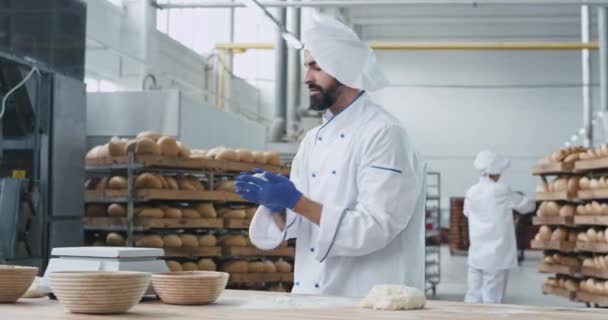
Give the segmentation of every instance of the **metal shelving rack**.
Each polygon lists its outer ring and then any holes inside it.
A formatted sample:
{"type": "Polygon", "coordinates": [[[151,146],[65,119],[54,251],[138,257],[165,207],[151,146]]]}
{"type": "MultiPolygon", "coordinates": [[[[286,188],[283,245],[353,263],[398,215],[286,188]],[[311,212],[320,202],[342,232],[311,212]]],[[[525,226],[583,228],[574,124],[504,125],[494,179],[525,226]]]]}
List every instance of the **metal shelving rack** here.
{"type": "Polygon", "coordinates": [[[436,294],[436,288],[439,283],[441,278],[440,239],[441,213],[441,177],[439,172],[427,172],[427,186],[425,212],[425,236],[426,240],[425,251],[425,279],[426,293],[431,292],[434,297],[436,294]]]}

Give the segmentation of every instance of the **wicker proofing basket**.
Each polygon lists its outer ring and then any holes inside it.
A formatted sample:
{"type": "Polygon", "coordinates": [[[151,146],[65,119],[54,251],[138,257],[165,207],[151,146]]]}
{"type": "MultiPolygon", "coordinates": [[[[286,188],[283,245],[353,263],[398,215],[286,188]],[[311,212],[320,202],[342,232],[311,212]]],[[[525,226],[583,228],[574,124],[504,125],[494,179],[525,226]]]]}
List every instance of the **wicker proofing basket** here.
{"type": "Polygon", "coordinates": [[[34,267],[28,267],[4,265],[0,265],[0,303],[13,303],[23,296],[34,280],[38,272],[38,268],[34,267]]]}
{"type": "Polygon", "coordinates": [[[226,287],[229,277],[229,273],[208,271],[193,271],[191,272],[178,272],[154,274],[152,277],[152,284],[155,291],[164,303],[180,305],[200,305],[209,304],[215,302],[226,287]]]}
{"type": "Polygon", "coordinates": [[[129,272],[125,271],[111,272],[67,272],[55,272],[50,275],[50,284],[53,292],[68,311],[74,313],[97,314],[116,314],[126,312],[134,306],[140,301],[150,284],[151,274],[143,272],[129,272]]]}

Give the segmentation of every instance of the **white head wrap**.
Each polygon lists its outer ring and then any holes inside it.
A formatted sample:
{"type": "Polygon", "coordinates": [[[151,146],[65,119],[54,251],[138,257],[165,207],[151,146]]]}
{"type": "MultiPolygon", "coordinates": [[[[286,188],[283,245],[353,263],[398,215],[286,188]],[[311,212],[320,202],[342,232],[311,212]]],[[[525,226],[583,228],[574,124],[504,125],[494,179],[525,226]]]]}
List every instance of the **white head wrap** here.
{"type": "Polygon", "coordinates": [[[490,151],[485,150],[478,153],[474,162],[474,166],[476,170],[480,171],[484,175],[498,175],[502,174],[505,170],[509,168],[510,164],[509,160],[495,153],[490,151]]]}
{"type": "Polygon", "coordinates": [[[334,18],[319,15],[315,20],[313,27],[306,31],[304,38],[305,47],[320,67],[326,72],[348,87],[368,91],[375,91],[386,87],[389,83],[377,62],[375,54],[367,45],[363,43],[351,29],[334,18]]]}

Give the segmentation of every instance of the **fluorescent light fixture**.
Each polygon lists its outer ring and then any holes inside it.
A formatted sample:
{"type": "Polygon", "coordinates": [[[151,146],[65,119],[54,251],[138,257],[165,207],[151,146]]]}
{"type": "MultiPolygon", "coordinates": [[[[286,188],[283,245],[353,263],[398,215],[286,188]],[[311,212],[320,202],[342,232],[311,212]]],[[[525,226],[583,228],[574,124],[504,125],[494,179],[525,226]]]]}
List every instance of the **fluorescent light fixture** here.
{"type": "Polygon", "coordinates": [[[577,135],[573,135],[570,140],[574,143],[575,142],[578,140],[578,136],[577,135]]]}
{"type": "Polygon", "coordinates": [[[599,118],[603,118],[605,115],[604,111],[600,111],[599,110],[598,115],[599,118]]]}
{"type": "Polygon", "coordinates": [[[297,50],[301,50],[304,47],[301,41],[295,36],[286,30],[284,25],[283,25],[261,4],[256,0],[242,0],[242,3],[248,7],[256,10],[263,14],[267,17],[281,30],[281,34],[282,38],[286,41],[289,46],[297,50]]]}
{"type": "Polygon", "coordinates": [[[571,145],[571,143],[569,142],[565,142],[564,145],[566,147],[570,147],[571,145]]]}
{"type": "Polygon", "coordinates": [[[585,133],[585,129],[583,128],[582,128],[579,130],[579,134],[582,135],[586,134],[585,133]]]}

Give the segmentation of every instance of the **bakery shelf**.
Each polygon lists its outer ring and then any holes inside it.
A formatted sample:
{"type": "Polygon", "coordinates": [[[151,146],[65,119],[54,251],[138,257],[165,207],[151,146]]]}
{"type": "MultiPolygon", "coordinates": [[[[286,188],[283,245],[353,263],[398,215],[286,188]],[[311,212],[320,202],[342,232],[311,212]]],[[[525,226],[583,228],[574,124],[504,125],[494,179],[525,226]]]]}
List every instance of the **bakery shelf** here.
{"type": "Polygon", "coordinates": [[[580,291],[577,291],[575,297],[576,301],[588,303],[591,303],[604,305],[608,305],[608,296],[594,294],[582,291],[578,290],[580,291]]]}
{"type": "Polygon", "coordinates": [[[574,219],[574,224],[578,225],[597,226],[608,226],[608,216],[575,216],[574,219]]]}
{"type": "Polygon", "coordinates": [[[580,272],[583,276],[594,277],[608,280],[608,270],[589,267],[582,267],[581,272],[580,272]]]}
{"type": "Polygon", "coordinates": [[[549,265],[544,263],[540,263],[538,267],[538,272],[543,273],[559,274],[563,275],[576,276],[580,271],[580,267],[569,266],[563,265],[549,265]]]}
{"type": "Polygon", "coordinates": [[[293,282],[294,277],[294,273],[231,273],[230,275],[229,284],[235,285],[240,284],[250,285],[263,283],[276,282],[293,282]]]}
{"type": "Polygon", "coordinates": [[[548,250],[555,250],[563,252],[573,252],[577,244],[573,242],[553,240],[546,241],[538,240],[532,240],[531,244],[531,248],[535,249],[548,250]]]}
{"type": "MultiPolygon", "coordinates": [[[[223,220],[218,218],[211,218],[189,219],[182,218],[178,219],[164,218],[134,218],[133,222],[135,227],[141,230],[158,229],[214,229],[223,227],[223,220]]],[[[106,230],[110,229],[117,230],[126,230],[128,225],[128,218],[112,217],[84,217],[83,220],[84,228],[90,230],[106,230]]]]}
{"type": "Polygon", "coordinates": [[[546,217],[537,216],[533,217],[533,224],[536,225],[543,225],[564,226],[574,226],[574,217],[549,216],[547,217],[546,217]]]}
{"type": "Polygon", "coordinates": [[[577,194],[572,192],[565,191],[562,191],[558,192],[537,192],[536,195],[536,200],[539,201],[550,201],[569,200],[573,200],[576,198],[577,194]]]}
{"type": "MultiPolygon", "coordinates": [[[[248,203],[236,193],[221,191],[202,191],[180,190],[154,189],[143,189],[135,191],[135,201],[140,202],[155,200],[168,200],[191,201],[210,201],[233,202],[239,202],[248,203]]],[[[102,191],[94,190],[87,190],[85,193],[85,202],[128,202],[128,190],[106,190],[102,191]]]]}
{"type": "Polygon", "coordinates": [[[249,229],[249,226],[251,222],[251,219],[232,219],[228,218],[230,219],[224,219],[224,227],[228,229],[249,229]]]}
{"type": "MultiPolygon", "coordinates": [[[[212,160],[193,158],[183,158],[159,156],[135,156],[133,166],[135,169],[144,168],[188,169],[190,170],[230,172],[236,172],[249,171],[258,168],[287,175],[289,174],[289,168],[287,167],[261,164],[241,162],[216,160],[212,160]]],[[[97,159],[90,159],[86,160],[87,170],[104,169],[125,169],[129,166],[128,157],[116,157],[97,159]]]]}
{"type": "Polygon", "coordinates": [[[608,189],[597,189],[595,190],[579,190],[578,193],[578,199],[589,200],[604,199],[608,199],[608,189]]]}
{"type": "Polygon", "coordinates": [[[222,256],[222,247],[201,247],[197,248],[164,248],[165,253],[165,257],[185,257],[189,258],[202,257],[218,257],[222,256]]]}
{"type": "Polygon", "coordinates": [[[295,256],[295,248],[291,247],[278,248],[273,250],[267,251],[261,250],[254,247],[223,247],[223,253],[225,256],[240,257],[267,257],[271,256],[276,257],[291,257],[295,256]]]}
{"type": "Polygon", "coordinates": [[[545,164],[539,165],[535,165],[532,170],[532,175],[557,175],[567,173],[573,173],[575,165],[571,162],[568,163],[558,162],[556,163],[545,164]]]}
{"type": "Polygon", "coordinates": [[[586,242],[578,241],[576,244],[576,248],[579,252],[580,251],[599,253],[608,253],[608,243],[598,243],[586,242]]]}
{"type": "Polygon", "coordinates": [[[574,300],[576,296],[577,291],[571,291],[564,288],[552,286],[544,284],[542,288],[543,293],[546,294],[554,295],[563,297],[572,300],[574,300]]]}
{"type": "Polygon", "coordinates": [[[574,167],[575,171],[579,172],[583,172],[597,170],[608,170],[608,158],[600,158],[602,159],[582,160],[575,162],[575,166],[574,167]]]}

